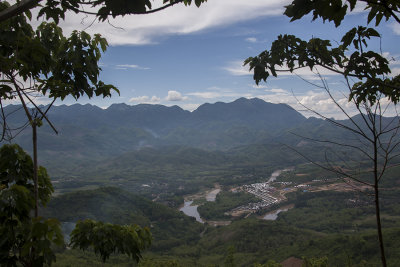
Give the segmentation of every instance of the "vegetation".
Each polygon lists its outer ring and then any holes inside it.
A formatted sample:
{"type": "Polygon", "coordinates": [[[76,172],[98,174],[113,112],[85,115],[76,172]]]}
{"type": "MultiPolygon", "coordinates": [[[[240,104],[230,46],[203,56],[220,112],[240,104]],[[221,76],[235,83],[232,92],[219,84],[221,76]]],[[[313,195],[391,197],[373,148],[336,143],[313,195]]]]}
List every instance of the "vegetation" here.
{"type": "MultiPolygon", "coordinates": [[[[55,165],[65,168],[57,174],[57,192],[68,192],[55,198],[41,211],[48,220],[38,216],[39,205],[47,204],[53,189],[46,170],[37,164],[37,128],[46,120],[48,130],[56,131],[47,115],[52,104],[45,110],[37,106],[31,95],[47,95],[52,99],[98,95],[107,96],[117,89],[98,80],[100,70],[98,62],[108,43],[99,35],[91,36],[84,32],[74,32],[66,38],[57,24],[67,11],[87,13],[103,21],[109,17],[156,12],[178,3],[191,4],[191,0],[163,1],[164,6],[153,10],[150,1],[55,1],[23,0],[12,5],[4,1],[0,3],[1,66],[0,107],[3,112],[3,99],[19,99],[28,122],[21,127],[32,127],[33,160],[17,145],[8,145],[0,149],[0,259],[2,265],[44,266],[55,262],[56,250],[52,245],[63,245],[60,223],[54,217],[66,224],[81,220],[69,235],[73,250],[57,249],[60,266],[94,265],[107,266],[104,262],[109,259],[115,265],[127,265],[144,257],[139,266],[206,266],[211,264],[250,266],[257,262],[271,267],[291,256],[304,257],[306,266],[376,266],[381,261],[383,265],[400,266],[400,244],[398,168],[386,170],[391,149],[382,144],[392,143],[392,138],[378,139],[388,131],[382,128],[382,114],[372,113],[360,117],[372,131],[374,182],[367,183],[363,172],[352,178],[374,188],[375,204],[363,195],[341,192],[295,192],[287,196],[296,207],[280,214],[276,221],[265,221],[255,217],[238,220],[225,227],[212,227],[204,225],[156,201],[176,207],[183,202],[183,196],[212,186],[216,182],[226,187],[257,182],[264,179],[275,169],[305,162],[285,147],[270,144],[281,139],[298,146],[300,143],[281,133],[289,127],[283,120],[254,129],[248,125],[254,122],[241,116],[242,110],[215,113],[219,117],[199,126],[207,130],[200,133],[195,126],[158,129],[163,133],[162,141],[154,139],[149,132],[135,125],[104,131],[99,139],[104,145],[101,149],[115,146],[112,136],[117,133],[126,137],[111,159],[94,154],[89,163],[83,162],[74,171],[61,156],[55,165]],[[54,23],[43,22],[36,30],[29,25],[33,7],[40,7],[39,16],[52,19],[54,23]],[[207,151],[177,145],[195,144],[198,148],[215,141],[228,151],[207,151]],[[157,146],[165,142],[178,146],[137,149],[143,140],[157,146]],[[376,250],[373,214],[377,216],[380,253],[376,250]],[[101,186],[106,184],[123,187],[132,192],[138,192],[152,200],[115,188],[101,186]],[[383,169],[379,169],[377,159],[379,149],[384,149],[383,169]],[[149,252],[143,253],[150,245],[150,227],[155,241],[149,252]],[[383,192],[379,191],[382,184],[392,186],[383,192]],[[379,184],[384,172],[390,177],[379,184]],[[26,88],[19,79],[32,84],[26,88]],[[282,128],[267,131],[277,125],[282,128]],[[127,255],[112,256],[115,252],[127,255]],[[82,190],[93,186],[96,190],[82,190]],[[96,253],[103,263],[95,259],[96,253]],[[232,144],[245,145],[233,148],[232,144]],[[29,102],[34,108],[28,110],[29,102]],[[136,140],[129,141],[133,134],[136,140]]],[[[359,26],[350,30],[334,48],[329,40],[314,38],[306,42],[292,35],[279,36],[270,49],[246,61],[254,71],[256,83],[276,75],[281,66],[291,72],[298,68],[320,66],[343,75],[351,90],[349,98],[354,100],[357,107],[380,110],[381,96],[387,97],[395,104],[399,99],[399,76],[390,77],[389,62],[380,53],[366,51],[369,38],[381,37],[375,29],[359,26]]],[[[334,21],[337,27],[346,14],[354,9],[357,0],[331,1],[294,0],[286,9],[286,14],[294,21],[313,11],[315,17],[334,21]]],[[[254,201],[253,197],[243,193],[221,192],[215,202],[207,202],[198,208],[206,219],[225,219],[225,212],[239,205],[254,201]]],[[[332,146],[332,137],[347,137],[343,131],[336,131],[322,122],[291,113],[289,125],[296,131],[324,136],[332,146]]],[[[398,1],[367,1],[368,22],[391,18],[400,23],[398,1]]],[[[342,169],[352,169],[365,152],[350,153],[344,145],[345,156],[331,161],[339,174],[345,174],[342,169]]],[[[290,173],[280,181],[305,182],[322,173],[301,165],[306,177],[290,173]]],[[[304,150],[311,162],[324,157],[322,147],[305,144],[304,150]]],[[[2,111],[1,140],[11,139],[13,132],[2,111]]],[[[252,99],[255,110],[245,110],[249,115],[266,114],[266,106],[257,99],[252,99]]],[[[90,155],[99,148],[91,137],[91,131],[81,139],[94,150],[84,152],[90,155]]],[[[204,106],[195,114],[201,121],[207,117],[204,106]]],[[[73,133],[86,131],[80,125],[76,131],[66,124],[65,128],[73,133]]],[[[358,125],[351,117],[340,126],[358,125]]],[[[355,132],[370,141],[361,126],[355,132]]],[[[362,159],[357,166],[362,170],[369,170],[362,159]]],[[[248,103],[240,98],[236,104],[242,107],[248,103]]],[[[197,7],[206,0],[195,0],[197,7]]],[[[264,121],[268,117],[256,117],[264,121]]],[[[70,159],[75,155],[66,153],[70,159]]]]}
{"type": "MultiPolygon", "coordinates": [[[[353,120],[332,96],[326,83],[322,78],[323,87],[334,102],[353,124],[349,127],[334,120],[330,120],[316,111],[313,112],[340,128],[346,129],[362,140],[356,144],[351,144],[329,140],[326,142],[343,147],[351,147],[365,155],[369,161],[373,170],[369,181],[360,180],[359,176],[353,171],[348,172],[336,167],[328,166],[332,171],[373,188],[375,201],[377,229],[382,265],[387,266],[381,225],[380,210],[379,183],[389,165],[393,150],[398,145],[396,137],[399,125],[382,125],[382,118],[387,107],[381,107],[381,100],[385,97],[395,104],[400,100],[400,75],[389,76],[391,72],[388,60],[383,56],[382,52],[368,51],[368,40],[375,37],[382,37],[375,29],[362,26],[357,26],[348,31],[342,38],[337,47],[332,47],[331,41],[318,38],[313,38],[308,41],[304,41],[293,35],[280,35],[272,44],[270,49],[263,52],[256,57],[250,57],[245,62],[254,72],[254,79],[257,84],[262,80],[266,81],[270,75],[277,77],[277,71],[285,71],[292,72],[296,69],[306,67],[317,72],[316,67],[321,67],[342,75],[349,90],[349,100],[354,103],[363,121],[359,124],[353,120]],[[360,125],[366,125],[369,130],[363,131],[360,125]],[[366,147],[361,146],[367,141],[366,147]],[[388,137],[383,136],[388,133],[388,137]]],[[[339,1],[326,1],[321,4],[311,1],[294,0],[286,9],[285,14],[293,20],[299,19],[312,11],[314,20],[320,17],[325,20],[333,21],[337,28],[346,15],[356,7],[357,0],[339,1]]],[[[391,18],[400,24],[398,1],[364,1],[368,4],[365,9],[369,11],[368,24],[375,19],[375,26],[379,25],[384,16],[387,21],[391,18]]],[[[322,142],[327,140],[316,140],[322,142]]]]}
{"type": "Polygon", "coordinates": [[[250,203],[258,202],[259,199],[252,195],[247,193],[241,192],[236,193],[223,191],[216,196],[216,200],[212,202],[207,202],[197,208],[202,218],[209,220],[229,219],[231,217],[225,214],[225,213],[231,210],[236,207],[250,203]]]}
{"type": "MultiPolygon", "coordinates": [[[[64,244],[59,222],[54,219],[44,219],[40,217],[32,217],[32,212],[35,208],[35,192],[33,184],[33,163],[31,157],[27,154],[17,145],[5,145],[0,148],[0,179],[1,183],[0,190],[0,233],[1,237],[0,254],[0,262],[7,266],[16,266],[18,263],[24,266],[42,266],[45,264],[51,265],[55,260],[55,254],[52,249],[52,245],[64,246],[64,244]]],[[[50,199],[53,189],[45,168],[39,166],[38,177],[38,196],[41,204],[46,205],[50,199]]]]}
{"type": "Polygon", "coordinates": [[[93,248],[95,254],[99,254],[104,263],[109,258],[112,253],[117,253],[126,254],[137,262],[142,258],[141,251],[149,247],[151,242],[151,235],[148,228],[141,228],[137,226],[126,225],[122,226],[118,225],[106,224],[87,219],[87,220],[78,222],[71,234],[71,244],[72,248],[78,248],[84,250],[89,248],[93,248]]]}
{"type": "MultiPolygon", "coordinates": [[[[35,208],[35,189],[33,181],[33,163],[31,157],[17,145],[4,145],[0,150],[0,177],[1,181],[0,194],[0,219],[1,225],[0,229],[1,237],[0,257],[1,263],[7,266],[15,266],[19,263],[24,266],[36,266],[51,265],[56,259],[54,245],[64,247],[64,242],[59,220],[51,218],[45,219],[41,217],[32,216],[32,212],[35,208]]],[[[96,254],[100,254],[103,262],[107,260],[111,253],[119,252],[127,255],[138,262],[141,257],[141,251],[147,248],[151,241],[151,234],[147,228],[142,229],[138,226],[105,224],[89,220],[78,223],[72,233],[71,240],[71,245],[76,248],[85,249],[92,246],[96,254]]],[[[53,189],[45,168],[39,166],[38,171],[38,196],[42,207],[48,203],[53,189]]]]}
{"type": "Polygon", "coordinates": [[[79,220],[91,219],[108,223],[123,225],[135,223],[142,227],[146,227],[150,228],[153,236],[151,251],[162,251],[182,243],[192,244],[198,241],[203,227],[200,223],[196,222],[194,218],[188,217],[176,210],[165,206],[142,197],[117,188],[107,187],[103,187],[95,190],[82,190],[66,194],[53,198],[47,207],[42,212],[47,217],[56,217],[62,222],[75,222],[79,220]]]}
{"type": "MultiPolygon", "coordinates": [[[[39,6],[40,8],[38,17],[44,17],[47,19],[53,19],[57,24],[60,19],[64,19],[66,11],[72,11],[76,13],[81,13],[95,16],[95,17],[101,21],[105,21],[109,16],[114,17],[135,14],[145,14],[157,12],[178,3],[183,3],[186,5],[190,5],[193,0],[179,0],[175,1],[171,0],[163,0],[164,6],[152,10],[152,5],[149,0],[139,1],[134,3],[126,2],[111,2],[104,0],[94,2],[90,1],[82,1],[72,0],[64,1],[63,3],[55,1],[46,1],[46,3],[42,5],[43,0],[26,0],[24,1],[18,2],[4,10],[0,14],[0,22],[22,14],[30,14],[30,10],[39,6]],[[88,8],[92,11],[87,11],[88,8]]],[[[196,7],[200,5],[207,0],[195,0],[196,7]]]]}
{"type": "MultiPolygon", "coordinates": [[[[139,222],[143,225],[150,225],[153,237],[152,247],[143,254],[143,266],[162,266],[162,262],[179,266],[191,266],[196,263],[198,266],[223,265],[227,258],[230,246],[234,247],[233,259],[237,266],[251,266],[256,262],[264,264],[271,260],[279,262],[293,256],[299,258],[305,257],[310,258],[328,256],[328,266],[375,266],[379,264],[379,252],[373,248],[376,243],[373,204],[367,196],[360,194],[355,196],[353,192],[295,192],[288,196],[295,205],[293,209],[280,213],[276,221],[265,221],[255,217],[233,221],[231,225],[220,227],[205,226],[174,210],[116,188],[101,188],[94,190],[88,190],[65,194],[54,198],[43,211],[48,216],[55,216],[64,222],[71,221],[78,217],[83,218],[101,219],[113,223],[125,224],[132,221],[139,222]]],[[[398,234],[400,228],[398,215],[399,203],[398,190],[392,192],[384,204],[383,215],[384,235],[388,252],[388,262],[390,266],[396,266],[400,258],[398,234]]],[[[84,258],[93,265],[101,266],[91,251],[86,253],[66,250],[57,256],[57,265],[66,266],[74,262],[78,263],[84,258]]],[[[121,256],[112,256],[108,262],[121,266],[129,262],[128,258],[121,256]]],[[[232,196],[233,192],[226,195],[232,196]]]]}
{"type": "MultiPolygon", "coordinates": [[[[6,99],[18,99],[23,107],[28,123],[18,129],[18,131],[30,125],[32,129],[33,161],[17,145],[13,148],[5,147],[4,150],[13,150],[9,156],[3,155],[2,164],[17,164],[11,168],[5,165],[1,191],[3,199],[1,207],[4,211],[1,230],[5,239],[1,244],[5,246],[1,252],[7,265],[16,265],[16,261],[28,266],[42,266],[46,263],[50,265],[55,259],[50,243],[61,243],[58,224],[52,221],[42,222],[38,215],[39,203],[45,204],[49,199],[52,188],[45,169],[38,166],[37,143],[37,128],[41,126],[44,118],[57,134],[57,131],[47,117],[46,114],[56,99],[71,96],[77,99],[84,95],[90,98],[94,95],[111,96],[111,90],[119,91],[114,86],[105,84],[98,79],[100,69],[98,62],[107,45],[106,40],[96,33],[93,38],[87,33],[74,31],[69,38],[64,37],[61,29],[57,25],[60,19],[64,19],[67,11],[78,13],[88,13],[84,7],[99,8],[93,15],[103,22],[109,16],[115,17],[130,14],[144,14],[158,11],[180,2],[191,4],[191,0],[165,2],[166,6],[147,12],[151,7],[150,1],[143,1],[127,3],[104,1],[46,1],[45,5],[40,5],[41,0],[23,0],[11,4],[6,1],[0,2],[0,32],[2,44],[0,49],[1,69],[0,75],[2,78],[0,86],[1,132],[0,141],[14,138],[13,130],[7,123],[2,101],[6,99]],[[31,8],[40,7],[38,18],[43,17],[47,20],[52,19],[54,23],[42,22],[35,31],[27,21],[32,19],[31,8]],[[36,105],[33,96],[48,96],[53,101],[44,111],[36,105]],[[34,211],[34,219],[29,218],[32,207],[34,211]],[[15,232],[13,227],[18,227],[21,233],[15,232]],[[33,110],[28,109],[28,103],[34,106],[33,110]],[[29,180],[33,181],[33,188],[25,188],[30,187],[29,180]],[[17,236],[22,236],[22,241],[18,240],[17,236]],[[33,202],[30,195],[33,191],[33,202]],[[23,164],[18,161],[24,159],[23,164]]],[[[126,234],[121,243],[124,247],[109,246],[113,242],[105,244],[93,242],[92,238],[97,238],[95,234],[83,235],[81,223],[75,232],[74,245],[84,249],[91,244],[101,255],[104,262],[108,257],[110,252],[117,250],[130,255],[135,259],[139,259],[141,249],[147,247],[147,236],[143,234],[137,238],[132,238],[138,229],[112,227],[115,233],[126,234]],[[139,241],[146,241],[139,245],[139,241]]],[[[195,2],[198,7],[205,0],[196,0],[195,2]]],[[[101,230],[109,230],[109,224],[101,230]]],[[[90,230],[87,224],[85,230],[90,230]]]]}

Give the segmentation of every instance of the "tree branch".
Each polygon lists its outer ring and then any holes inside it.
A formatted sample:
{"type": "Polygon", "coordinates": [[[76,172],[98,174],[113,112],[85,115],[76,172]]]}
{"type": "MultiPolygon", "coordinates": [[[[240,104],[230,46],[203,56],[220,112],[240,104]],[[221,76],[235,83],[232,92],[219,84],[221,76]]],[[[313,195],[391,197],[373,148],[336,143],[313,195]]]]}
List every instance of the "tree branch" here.
{"type": "Polygon", "coordinates": [[[20,14],[33,8],[38,5],[41,0],[22,0],[20,1],[0,12],[0,22],[2,22],[12,17],[20,14]]]}

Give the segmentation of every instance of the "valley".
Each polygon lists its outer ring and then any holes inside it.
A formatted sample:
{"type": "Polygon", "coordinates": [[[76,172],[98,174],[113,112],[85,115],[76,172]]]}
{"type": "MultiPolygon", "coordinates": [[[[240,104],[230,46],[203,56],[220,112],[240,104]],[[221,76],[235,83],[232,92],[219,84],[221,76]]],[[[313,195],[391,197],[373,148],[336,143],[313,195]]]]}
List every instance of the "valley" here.
{"type": "MultiPolygon", "coordinates": [[[[345,178],[333,178],[327,179],[316,177],[309,182],[299,183],[295,181],[289,182],[283,182],[279,181],[279,176],[284,172],[294,172],[295,167],[288,168],[274,171],[266,182],[262,182],[246,185],[242,185],[238,187],[228,187],[224,190],[235,193],[242,192],[254,195],[259,202],[251,202],[235,207],[232,209],[224,212],[224,214],[233,217],[248,217],[254,213],[259,214],[267,211],[266,215],[261,215],[260,219],[266,217],[276,219],[278,213],[293,208],[293,204],[286,205],[287,200],[286,194],[295,192],[299,190],[306,193],[325,191],[350,192],[356,190],[361,192],[370,190],[369,188],[345,178]],[[273,208],[280,207],[278,209],[271,211],[272,206],[273,208]]],[[[211,225],[227,225],[232,221],[206,221],[198,214],[197,208],[206,202],[214,202],[217,196],[221,191],[221,186],[217,183],[214,188],[191,195],[184,196],[184,205],[178,209],[188,216],[194,217],[199,222],[203,223],[207,222],[211,225]]],[[[305,174],[294,174],[294,176],[300,176],[305,174]]]]}
{"type": "MultiPolygon", "coordinates": [[[[361,170],[359,175],[361,182],[368,181],[368,163],[362,154],[347,147],[339,147],[332,153],[332,145],[309,141],[313,138],[326,138],[332,140],[352,140],[352,135],[320,119],[306,118],[286,105],[269,104],[259,99],[239,99],[231,103],[206,104],[191,113],[178,108],[155,105],[113,105],[105,110],[89,105],[57,106],[49,115],[62,133],[57,137],[45,126],[39,128],[39,162],[48,169],[55,191],[49,204],[41,209],[40,214],[47,218],[56,218],[63,223],[66,238],[78,220],[90,219],[117,224],[136,224],[150,229],[153,237],[152,244],[139,266],[202,266],[223,265],[232,246],[235,250],[234,259],[238,266],[250,266],[270,260],[281,262],[291,257],[301,258],[328,257],[330,266],[344,266],[350,256],[355,266],[375,266],[380,261],[373,240],[375,235],[374,206],[370,187],[319,167],[309,161],[325,166],[329,163],[339,170],[361,170]],[[75,120],[65,115],[74,114],[75,120]]],[[[382,220],[385,236],[391,240],[388,244],[390,266],[400,265],[400,215],[400,187],[398,159],[394,159],[381,182],[382,220]]],[[[58,252],[56,266],[103,266],[92,251],[83,252],[65,247],[58,252]]],[[[131,266],[128,258],[115,254],[104,266],[131,266]]],[[[29,151],[26,138],[30,133],[26,131],[15,139],[29,151]]],[[[12,116],[14,125],[21,123],[16,110],[12,116]]],[[[381,120],[390,123],[390,117],[381,120]]],[[[14,105],[7,108],[18,110],[14,105]]]]}

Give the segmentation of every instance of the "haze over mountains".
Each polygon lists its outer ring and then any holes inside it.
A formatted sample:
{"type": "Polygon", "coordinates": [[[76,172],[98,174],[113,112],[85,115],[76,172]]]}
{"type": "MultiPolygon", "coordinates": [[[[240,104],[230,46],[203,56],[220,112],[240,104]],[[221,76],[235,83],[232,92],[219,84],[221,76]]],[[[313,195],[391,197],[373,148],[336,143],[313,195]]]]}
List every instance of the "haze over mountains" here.
{"type": "MultiPolygon", "coordinates": [[[[53,106],[47,115],[60,133],[57,137],[46,124],[39,130],[39,147],[43,150],[57,150],[70,151],[85,146],[88,150],[103,151],[112,155],[146,146],[175,145],[184,145],[212,149],[224,149],[247,144],[270,142],[274,138],[287,129],[295,127],[307,121],[306,118],[286,104],[272,104],[256,98],[252,99],[239,98],[235,102],[227,103],[204,104],[192,112],[184,110],[177,106],[168,107],[160,105],[141,104],[133,106],[122,104],[114,104],[104,110],[96,106],[75,104],[71,106],[53,106]]],[[[8,117],[14,126],[22,125],[26,121],[22,108],[8,117]]],[[[28,142],[24,141],[30,133],[27,129],[16,140],[29,150],[28,142]]],[[[7,114],[20,107],[11,105],[6,107],[7,114]]]]}
{"type": "MultiPolygon", "coordinates": [[[[170,151],[181,153],[175,157],[191,158],[195,161],[203,157],[225,159],[239,153],[239,158],[243,156],[243,151],[255,151],[257,146],[265,148],[274,147],[275,151],[279,151],[278,145],[283,144],[296,147],[310,144],[308,140],[292,134],[295,133],[301,136],[333,140],[347,138],[349,133],[321,119],[307,118],[286,104],[272,104],[256,98],[251,99],[242,98],[230,103],[203,104],[193,112],[186,111],[177,106],[168,107],[161,105],[142,104],[131,106],[124,104],[114,104],[105,110],[96,106],[75,104],[71,106],[55,106],[50,109],[48,116],[58,131],[57,136],[45,121],[38,131],[39,159],[46,166],[50,167],[56,160],[60,163],[59,167],[68,162],[93,161],[110,159],[127,154],[131,160],[138,161],[141,157],[137,151],[143,148],[147,148],[146,152],[142,151],[141,155],[150,155],[155,158],[164,158],[160,161],[166,162],[167,158],[174,158],[170,151]],[[171,146],[191,148],[212,151],[225,151],[222,157],[205,151],[178,149],[171,148],[161,152],[154,150],[171,146]],[[190,154],[197,155],[192,157],[184,156],[190,154]]],[[[26,121],[22,107],[10,105],[5,108],[5,112],[9,114],[8,123],[15,127],[23,125],[26,121]]],[[[27,151],[31,151],[31,135],[29,126],[13,141],[23,146],[27,151]]]]}

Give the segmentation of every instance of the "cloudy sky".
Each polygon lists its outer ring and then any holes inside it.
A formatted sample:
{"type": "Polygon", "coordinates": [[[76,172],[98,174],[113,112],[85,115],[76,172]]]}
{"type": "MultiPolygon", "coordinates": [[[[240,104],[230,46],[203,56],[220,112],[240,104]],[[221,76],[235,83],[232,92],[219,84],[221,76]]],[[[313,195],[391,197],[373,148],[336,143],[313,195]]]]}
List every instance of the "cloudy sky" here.
{"type": "MultiPolygon", "coordinates": [[[[121,93],[109,98],[80,99],[79,104],[91,103],[105,108],[114,103],[125,103],[132,105],[143,103],[170,105],[176,105],[192,111],[205,102],[212,103],[219,101],[229,102],[241,97],[257,97],[273,103],[288,103],[297,109],[301,109],[297,101],[316,109],[331,117],[339,117],[332,104],[322,90],[308,82],[319,83],[318,78],[306,69],[297,71],[297,75],[283,75],[256,86],[249,71],[241,65],[247,57],[258,55],[262,51],[270,47],[273,40],[280,34],[294,34],[307,40],[314,36],[339,42],[343,33],[356,25],[366,25],[366,13],[359,12],[347,17],[340,28],[335,28],[333,24],[318,21],[312,22],[310,17],[290,23],[288,18],[282,15],[284,5],[291,1],[269,0],[210,0],[200,7],[177,5],[155,14],[123,17],[104,23],[93,22],[93,18],[89,17],[69,15],[62,26],[66,34],[74,29],[85,30],[91,33],[100,33],[107,38],[110,46],[101,59],[102,72],[101,79],[118,87],[121,93]]],[[[382,43],[378,40],[371,42],[372,49],[381,46],[382,52],[395,59],[392,69],[398,73],[400,69],[399,58],[400,27],[393,22],[383,22],[379,29],[383,36],[382,43]]],[[[342,98],[347,92],[340,77],[320,69],[332,90],[335,90],[337,97],[342,98]]],[[[67,99],[62,103],[70,105],[76,102],[72,99],[67,99]]],[[[341,102],[346,105],[346,101],[341,102]]]]}

